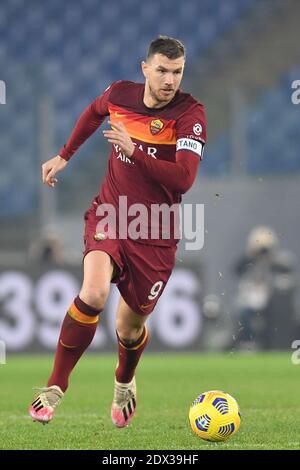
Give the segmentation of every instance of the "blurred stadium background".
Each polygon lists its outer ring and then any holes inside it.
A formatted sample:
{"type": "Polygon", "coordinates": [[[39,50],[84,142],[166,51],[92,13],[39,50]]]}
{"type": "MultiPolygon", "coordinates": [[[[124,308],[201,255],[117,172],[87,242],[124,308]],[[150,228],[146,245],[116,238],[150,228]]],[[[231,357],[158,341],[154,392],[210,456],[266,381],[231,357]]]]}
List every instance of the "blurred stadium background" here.
{"type": "MultiPolygon", "coordinates": [[[[297,0],[154,0],[150,2],[135,0],[53,0],[47,3],[36,0],[2,0],[0,7],[0,78],[6,85],[6,104],[0,104],[0,339],[6,343],[7,352],[46,351],[55,349],[61,318],[80,286],[83,224],[83,213],[96,193],[107,164],[108,148],[98,132],[83,146],[60,177],[56,190],[43,187],[40,180],[40,164],[57,153],[66,140],[77,118],[84,108],[113,81],[119,79],[143,81],[140,66],[150,41],[160,33],[181,39],[187,47],[187,66],[182,88],[191,93],[207,106],[208,140],[197,183],[184,198],[185,203],[205,203],[205,244],[201,251],[185,251],[183,241],[179,245],[176,270],[153,315],[151,350],[240,350],[291,349],[292,342],[300,337],[300,323],[298,294],[300,249],[299,240],[300,133],[299,128],[300,106],[292,103],[292,82],[300,79],[300,60],[299,41],[300,5],[297,0]]],[[[117,294],[114,288],[93,347],[100,351],[115,349],[113,318],[117,294]]]]}

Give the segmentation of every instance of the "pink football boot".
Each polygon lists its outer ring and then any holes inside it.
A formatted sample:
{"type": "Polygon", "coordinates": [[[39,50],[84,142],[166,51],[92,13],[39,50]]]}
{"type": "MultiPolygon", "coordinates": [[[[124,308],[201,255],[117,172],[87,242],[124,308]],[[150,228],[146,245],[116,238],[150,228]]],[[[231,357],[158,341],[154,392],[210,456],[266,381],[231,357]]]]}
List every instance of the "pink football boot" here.
{"type": "Polygon", "coordinates": [[[131,420],[135,412],[136,406],[136,386],[135,377],[133,377],[132,381],[126,384],[120,383],[115,380],[114,395],[111,410],[111,415],[112,421],[114,425],[121,428],[127,426],[131,420]]]}
{"type": "Polygon", "coordinates": [[[29,408],[29,413],[33,420],[46,424],[53,419],[55,409],[59,404],[64,395],[62,391],[59,386],[54,385],[52,386],[38,389],[40,392],[32,403],[29,408]]]}

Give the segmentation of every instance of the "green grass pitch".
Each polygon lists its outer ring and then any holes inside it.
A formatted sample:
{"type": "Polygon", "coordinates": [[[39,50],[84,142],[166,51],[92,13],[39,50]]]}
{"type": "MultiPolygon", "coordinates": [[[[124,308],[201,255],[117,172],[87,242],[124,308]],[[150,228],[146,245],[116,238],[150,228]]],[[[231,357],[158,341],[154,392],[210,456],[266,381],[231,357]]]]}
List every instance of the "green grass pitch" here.
{"type": "Polygon", "coordinates": [[[103,354],[88,354],[84,356],[73,373],[68,391],[52,422],[46,426],[31,422],[26,410],[32,398],[32,386],[43,386],[51,368],[52,356],[8,356],[6,365],[0,365],[0,449],[102,449],[106,450],[135,449],[153,450],[258,449],[300,449],[300,415],[299,382],[300,365],[292,365],[290,353],[248,354],[151,354],[146,352],[137,371],[138,408],[134,419],[128,428],[120,429],[114,428],[110,420],[110,409],[116,356],[103,354]],[[190,404],[200,393],[212,389],[220,389],[228,392],[236,398],[241,408],[242,420],[239,432],[225,443],[209,443],[201,440],[192,433],[188,420],[188,411],[190,404]]]}

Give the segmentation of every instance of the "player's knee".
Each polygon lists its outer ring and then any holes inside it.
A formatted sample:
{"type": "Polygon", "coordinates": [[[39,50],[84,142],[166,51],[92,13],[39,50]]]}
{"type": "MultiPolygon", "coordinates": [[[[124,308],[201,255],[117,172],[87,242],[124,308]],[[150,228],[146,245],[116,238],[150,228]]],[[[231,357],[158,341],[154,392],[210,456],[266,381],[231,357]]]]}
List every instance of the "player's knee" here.
{"type": "Polygon", "coordinates": [[[99,311],[103,309],[106,303],[109,293],[109,289],[103,289],[105,288],[101,289],[83,289],[80,293],[80,297],[85,303],[94,308],[99,310],[99,311]]]}

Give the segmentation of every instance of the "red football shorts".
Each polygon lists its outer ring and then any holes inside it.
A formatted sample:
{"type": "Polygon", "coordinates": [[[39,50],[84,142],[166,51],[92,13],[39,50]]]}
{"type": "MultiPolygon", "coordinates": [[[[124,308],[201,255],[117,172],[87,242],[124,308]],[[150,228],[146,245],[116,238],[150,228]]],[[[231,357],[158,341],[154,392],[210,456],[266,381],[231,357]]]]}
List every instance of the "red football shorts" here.
{"type": "Polygon", "coordinates": [[[174,267],[175,263],[176,245],[169,247],[163,247],[143,244],[129,239],[112,239],[96,240],[95,237],[97,231],[96,227],[100,219],[96,214],[97,205],[95,204],[85,213],[84,256],[91,251],[98,250],[103,251],[110,255],[118,269],[111,282],[116,284],[124,300],[137,314],[144,315],[150,314],[153,310],[167,283],[174,267]]]}

